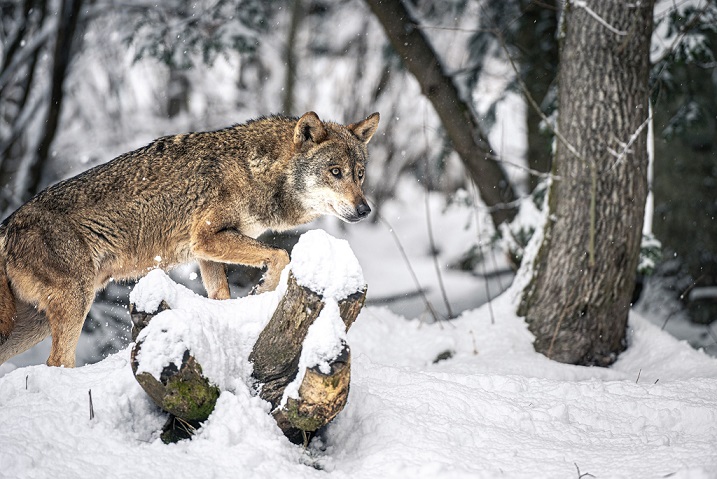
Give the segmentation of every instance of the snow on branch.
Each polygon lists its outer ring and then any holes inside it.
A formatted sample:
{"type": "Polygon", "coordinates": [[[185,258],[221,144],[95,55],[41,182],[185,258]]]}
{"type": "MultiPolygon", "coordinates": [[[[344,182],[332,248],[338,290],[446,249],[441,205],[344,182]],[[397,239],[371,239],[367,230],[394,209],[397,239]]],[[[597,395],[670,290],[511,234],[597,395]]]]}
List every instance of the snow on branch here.
{"type": "Polygon", "coordinates": [[[623,150],[619,152],[609,147],[607,148],[608,152],[615,156],[616,158],[615,162],[611,166],[608,171],[612,171],[618,164],[622,162],[626,155],[631,152],[631,148],[634,143],[639,137],[639,136],[646,126],[648,126],[652,119],[652,112],[648,116],[625,143],[618,141],[623,150]]]}
{"type": "Polygon", "coordinates": [[[609,30],[614,33],[621,36],[628,35],[626,31],[619,30],[611,25],[601,17],[593,10],[588,6],[584,0],[575,0],[571,3],[576,7],[584,9],[585,11],[602,25],[609,30]]]}

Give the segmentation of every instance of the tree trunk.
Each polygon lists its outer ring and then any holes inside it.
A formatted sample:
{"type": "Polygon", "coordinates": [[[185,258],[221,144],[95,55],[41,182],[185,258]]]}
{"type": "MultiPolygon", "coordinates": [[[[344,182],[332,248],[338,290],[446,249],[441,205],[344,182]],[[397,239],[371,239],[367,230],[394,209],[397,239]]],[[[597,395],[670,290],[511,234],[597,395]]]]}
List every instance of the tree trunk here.
{"type": "Polygon", "coordinates": [[[21,192],[24,200],[32,196],[40,190],[45,170],[50,154],[50,149],[56,135],[59,124],[61,109],[64,96],[64,85],[73,52],[73,43],[78,25],[83,0],[63,0],[61,7],[53,60],[52,81],[50,100],[47,116],[45,123],[45,129],[34,160],[28,167],[27,188],[21,192]]]}
{"type": "Polygon", "coordinates": [[[294,111],[294,98],[295,82],[297,74],[297,66],[298,60],[296,52],[296,46],[297,36],[302,18],[304,14],[302,0],[292,0],[291,4],[289,29],[287,35],[284,51],[285,69],[283,98],[282,101],[282,114],[289,116],[299,113],[294,111]]]}
{"type": "Polygon", "coordinates": [[[38,41],[34,37],[42,37],[46,18],[47,1],[26,0],[23,10],[22,24],[19,28],[11,47],[7,51],[0,70],[0,128],[5,132],[5,136],[0,136],[0,218],[8,210],[13,210],[17,199],[14,191],[13,176],[21,167],[22,160],[26,156],[28,147],[26,138],[27,124],[35,117],[36,112],[43,103],[43,93],[37,93],[35,79],[38,75],[39,60],[44,50],[45,38],[38,41]],[[16,65],[15,60],[24,49],[26,57],[16,65]],[[25,47],[18,49],[24,41],[25,47]]]}
{"type": "Polygon", "coordinates": [[[429,100],[438,115],[455,150],[461,158],[464,165],[470,176],[477,186],[481,197],[487,206],[491,207],[491,216],[495,225],[512,220],[517,212],[517,207],[511,203],[516,199],[515,193],[500,164],[495,161],[489,142],[481,130],[469,104],[462,98],[452,78],[445,73],[442,65],[429,41],[419,28],[419,23],[411,17],[401,0],[365,0],[382,25],[391,44],[403,60],[407,68],[419,83],[423,93],[429,100]]]}
{"type": "Polygon", "coordinates": [[[558,141],[552,172],[560,178],[554,181],[549,192],[549,218],[537,256],[534,260],[532,281],[525,289],[519,310],[535,337],[534,349],[553,359],[567,363],[605,366],[611,364],[625,347],[626,325],[639,255],[645,201],[647,194],[647,145],[649,48],[652,29],[653,1],[630,3],[618,1],[590,0],[583,3],[566,1],[563,22],[564,35],[560,52],[558,130],[572,147],[558,141]]]}

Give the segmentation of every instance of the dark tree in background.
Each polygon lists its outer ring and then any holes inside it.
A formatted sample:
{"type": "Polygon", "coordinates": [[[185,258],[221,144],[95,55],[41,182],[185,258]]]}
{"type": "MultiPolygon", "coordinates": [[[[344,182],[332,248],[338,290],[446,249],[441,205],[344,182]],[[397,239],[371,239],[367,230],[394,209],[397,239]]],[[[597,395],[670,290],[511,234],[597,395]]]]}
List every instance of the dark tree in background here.
{"type": "Polygon", "coordinates": [[[647,187],[647,144],[649,53],[653,19],[653,2],[628,3],[616,0],[592,0],[565,4],[558,82],[558,130],[562,137],[558,143],[552,171],[556,177],[549,191],[549,218],[534,266],[532,281],[525,290],[520,309],[535,337],[536,350],[555,360],[567,363],[608,366],[625,347],[626,326],[639,255],[647,187]]]}
{"type": "Polygon", "coordinates": [[[419,22],[412,17],[401,0],[366,0],[376,17],[382,25],[391,44],[421,86],[422,92],[431,102],[443,125],[455,151],[459,154],[468,173],[478,188],[482,199],[492,209],[491,216],[495,225],[512,220],[518,209],[512,202],[516,199],[516,195],[501,166],[494,157],[493,151],[474,114],[471,106],[460,94],[453,78],[446,74],[439,58],[427,38],[419,28],[419,22]]]}
{"type": "MultiPolygon", "coordinates": [[[[513,80],[505,91],[518,91],[525,96],[529,95],[540,107],[541,111],[527,107],[525,123],[527,138],[526,161],[532,171],[546,173],[550,171],[553,137],[548,126],[543,124],[543,116],[550,116],[555,107],[554,102],[555,82],[558,64],[558,48],[557,29],[561,3],[556,0],[537,1],[533,0],[507,0],[499,2],[485,2],[481,7],[476,31],[469,40],[469,66],[465,69],[467,88],[471,91],[480,79],[486,62],[490,57],[507,61],[506,55],[510,55],[527,90],[523,93],[513,80]]],[[[540,176],[531,173],[528,180],[528,189],[533,192],[541,180],[540,176]]],[[[489,118],[493,117],[497,101],[489,110],[489,118]]],[[[497,100],[503,100],[501,95],[497,100]]]]}
{"type": "Polygon", "coordinates": [[[653,92],[655,139],[655,158],[653,188],[655,198],[654,233],[662,243],[666,260],[659,272],[674,295],[686,302],[692,320],[706,325],[717,319],[717,298],[689,302],[691,292],[705,286],[717,286],[717,174],[717,78],[715,74],[717,63],[717,1],[712,0],[680,11],[669,10],[656,18],[659,22],[667,24],[669,45],[678,42],[659,57],[653,68],[653,92]]]}
{"type": "Polygon", "coordinates": [[[0,183],[3,187],[0,197],[0,211],[4,211],[9,206],[17,206],[38,192],[48,181],[46,168],[51,156],[51,148],[59,127],[60,114],[65,95],[65,83],[73,57],[80,48],[79,42],[83,18],[83,0],[26,0],[0,2],[2,41],[3,46],[0,53],[0,183]],[[40,135],[28,134],[33,121],[39,117],[44,118],[40,135]]]}

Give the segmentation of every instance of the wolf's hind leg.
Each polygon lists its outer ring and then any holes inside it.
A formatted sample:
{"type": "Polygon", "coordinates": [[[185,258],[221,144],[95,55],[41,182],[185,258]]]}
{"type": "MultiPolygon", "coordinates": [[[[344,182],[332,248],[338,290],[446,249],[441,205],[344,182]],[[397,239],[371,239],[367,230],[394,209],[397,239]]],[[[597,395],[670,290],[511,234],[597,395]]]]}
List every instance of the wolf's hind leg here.
{"type": "Polygon", "coordinates": [[[223,263],[219,263],[207,260],[199,259],[198,262],[203,282],[209,298],[214,299],[229,299],[230,295],[225,266],[223,263]]]}
{"type": "Polygon", "coordinates": [[[45,311],[46,316],[50,324],[52,343],[50,355],[47,361],[47,366],[57,366],[74,367],[76,349],[83,325],[94,298],[94,290],[90,285],[84,286],[76,284],[65,284],[63,289],[54,288],[49,297],[45,311]]]}

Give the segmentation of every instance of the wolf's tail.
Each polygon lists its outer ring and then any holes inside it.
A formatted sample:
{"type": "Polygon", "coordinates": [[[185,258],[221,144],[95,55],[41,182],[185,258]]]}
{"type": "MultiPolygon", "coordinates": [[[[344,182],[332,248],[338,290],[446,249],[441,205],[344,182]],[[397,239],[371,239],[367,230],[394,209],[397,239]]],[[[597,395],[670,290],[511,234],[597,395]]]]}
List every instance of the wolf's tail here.
{"type": "Polygon", "coordinates": [[[15,299],[10,288],[9,279],[7,275],[6,268],[5,241],[6,243],[5,226],[0,224],[0,345],[4,344],[10,336],[14,326],[16,312],[15,299]]]}
{"type": "Polygon", "coordinates": [[[0,365],[12,357],[29,349],[41,341],[50,334],[49,324],[44,314],[30,304],[17,300],[12,291],[7,273],[5,246],[5,227],[0,223],[0,365]]]}

